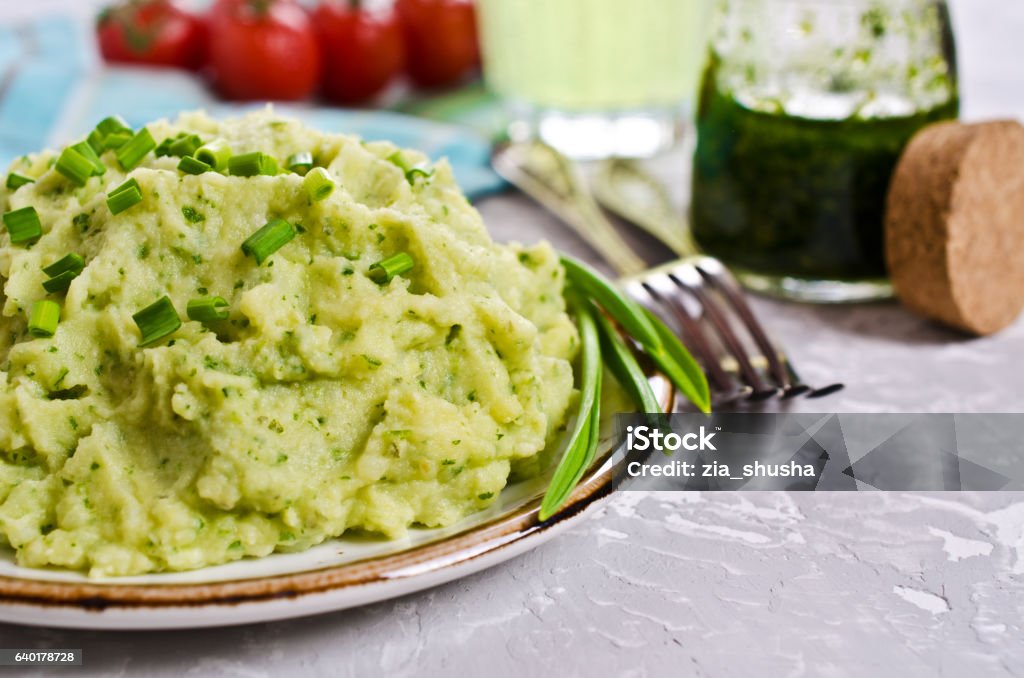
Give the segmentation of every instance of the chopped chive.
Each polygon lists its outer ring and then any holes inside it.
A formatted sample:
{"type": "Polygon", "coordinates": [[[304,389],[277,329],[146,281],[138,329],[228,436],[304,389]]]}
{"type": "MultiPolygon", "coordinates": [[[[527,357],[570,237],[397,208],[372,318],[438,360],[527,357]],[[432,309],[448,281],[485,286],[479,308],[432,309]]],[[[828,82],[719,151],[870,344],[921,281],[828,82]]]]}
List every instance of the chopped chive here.
{"type": "Polygon", "coordinates": [[[43,235],[41,224],[37,211],[34,207],[29,206],[4,213],[3,221],[10,235],[11,244],[19,244],[33,242],[43,235]]]}
{"type": "Polygon", "coordinates": [[[263,153],[258,152],[254,152],[233,156],[229,159],[229,173],[234,176],[255,176],[261,173],[263,153]]]}
{"type": "Polygon", "coordinates": [[[179,139],[173,141],[169,148],[170,154],[178,157],[191,156],[204,144],[199,136],[194,134],[188,134],[179,139]]]}
{"type": "Polygon", "coordinates": [[[309,172],[304,179],[304,187],[309,199],[313,202],[317,202],[323,200],[332,194],[336,186],[335,182],[324,168],[317,167],[309,172]]]}
{"type": "Polygon", "coordinates": [[[231,156],[228,162],[229,173],[234,176],[244,176],[248,177],[260,175],[276,175],[278,171],[277,163],[275,159],[261,152],[253,152],[240,155],[231,156]]]}
{"type": "Polygon", "coordinates": [[[108,194],[107,203],[110,210],[111,214],[115,215],[120,213],[141,202],[143,198],[141,190],[136,180],[132,178],[122,184],[108,194]]]}
{"type": "Polygon", "coordinates": [[[75,253],[69,253],[62,258],[50,265],[42,268],[43,272],[52,277],[70,271],[80,272],[84,269],[85,263],[83,257],[75,253]]]}
{"type": "Polygon", "coordinates": [[[92,165],[93,169],[92,174],[99,176],[104,174],[107,168],[100,159],[93,147],[87,142],[80,142],[70,146],[88,160],[92,165]]]}
{"type": "Polygon", "coordinates": [[[105,137],[102,143],[101,149],[98,152],[109,150],[118,150],[132,139],[132,133],[117,132],[119,133],[113,133],[105,137]]]}
{"type": "Polygon", "coordinates": [[[61,293],[67,291],[71,283],[82,272],[79,270],[67,270],[52,277],[42,283],[43,288],[50,294],[61,293]]]}
{"type": "Polygon", "coordinates": [[[143,198],[141,193],[137,188],[132,188],[108,197],[107,201],[108,207],[112,215],[116,215],[121,213],[141,202],[143,198]]]}
{"type": "Polygon", "coordinates": [[[434,173],[434,169],[422,164],[421,165],[417,165],[407,170],[405,174],[407,181],[410,185],[414,184],[417,178],[420,177],[425,179],[431,177],[434,173]]]}
{"type": "Polygon", "coordinates": [[[205,215],[199,212],[190,206],[182,206],[181,211],[184,217],[188,222],[193,224],[202,222],[206,219],[205,215]]]}
{"type": "Polygon", "coordinates": [[[171,155],[170,149],[174,142],[182,136],[180,133],[177,137],[171,137],[165,138],[154,150],[155,157],[165,157],[171,155]]]}
{"type": "Polygon", "coordinates": [[[387,160],[398,167],[404,172],[407,182],[412,186],[415,182],[417,177],[428,178],[433,175],[434,170],[427,165],[422,163],[415,165],[410,165],[403,155],[401,151],[397,151],[388,156],[387,160]]]}
{"type": "Polygon", "coordinates": [[[126,143],[117,150],[116,155],[119,162],[124,171],[129,171],[137,167],[148,153],[156,148],[156,143],[148,129],[144,127],[126,143]]]}
{"type": "Polygon", "coordinates": [[[26,176],[12,171],[8,176],[6,182],[6,188],[13,190],[25,185],[35,183],[35,180],[26,176]]]}
{"type": "Polygon", "coordinates": [[[313,158],[311,152],[300,152],[291,155],[287,160],[286,166],[290,170],[299,174],[304,175],[313,168],[313,158]]]}
{"type": "Polygon", "coordinates": [[[191,156],[186,156],[182,158],[177,167],[178,170],[186,174],[195,175],[200,175],[213,169],[212,166],[191,156]]]}
{"type": "Polygon", "coordinates": [[[108,192],[108,198],[123,191],[129,190],[133,188],[141,190],[137,181],[135,178],[131,178],[112,190],[108,192]]]}
{"type": "Polygon", "coordinates": [[[398,167],[404,172],[408,171],[410,166],[404,157],[401,151],[399,150],[388,156],[387,160],[398,167]]]}
{"type": "Polygon", "coordinates": [[[199,298],[189,301],[187,307],[187,314],[189,319],[201,322],[206,322],[225,319],[229,317],[228,306],[228,302],[220,296],[199,298]]]}
{"type": "Polygon", "coordinates": [[[141,333],[141,339],[139,345],[143,347],[149,346],[174,333],[181,327],[181,320],[168,296],[165,296],[132,316],[141,333]]]}
{"type": "Polygon", "coordinates": [[[97,130],[93,129],[86,138],[86,143],[97,153],[103,152],[105,140],[104,135],[97,130]]]}
{"type": "Polygon", "coordinates": [[[257,265],[261,265],[267,258],[296,237],[296,230],[293,225],[282,219],[273,219],[249,237],[241,246],[242,251],[247,255],[251,255],[256,259],[257,265]]]}
{"type": "Polygon", "coordinates": [[[222,140],[217,139],[206,143],[197,150],[194,155],[196,159],[209,165],[216,171],[222,171],[227,168],[231,157],[231,151],[229,146],[222,140]]]}
{"type": "Polygon", "coordinates": [[[84,186],[90,177],[93,176],[95,168],[90,159],[84,156],[78,151],[71,147],[68,147],[63,150],[56,163],[55,167],[58,172],[79,186],[84,186]]]}
{"type": "Polygon", "coordinates": [[[119,133],[127,133],[130,137],[134,131],[123,118],[117,115],[113,115],[106,118],[101,121],[96,125],[95,129],[101,136],[106,137],[112,134],[119,133]]]}
{"type": "Polygon", "coordinates": [[[89,161],[92,166],[92,174],[99,176],[103,175],[107,169],[100,159],[97,153],[89,143],[84,141],[72,145],[71,147],[89,161]]]}
{"type": "Polygon", "coordinates": [[[52,337],[55,333],[60,317],[60,308],[59,304],[51,300],[40,300],[33,303],[29,317],[28,330],[30,334],[36,337],[52,337]]]}
{"type": "Polygon", "coordinates": [[[413,269],[414,263],[414,259],[407,253],[401,252],[369,266],[368,275],[376,284],[384,284],[391,281],[395,276],[403,274],[413,269]]]}

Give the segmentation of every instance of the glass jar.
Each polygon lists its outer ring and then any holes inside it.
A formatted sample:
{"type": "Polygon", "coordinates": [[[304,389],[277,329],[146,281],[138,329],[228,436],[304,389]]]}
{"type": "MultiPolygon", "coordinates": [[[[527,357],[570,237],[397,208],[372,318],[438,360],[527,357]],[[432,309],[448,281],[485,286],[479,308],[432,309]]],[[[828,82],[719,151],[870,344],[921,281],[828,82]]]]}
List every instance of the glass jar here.
{"type": "Polygon", "coordinates": [[[697,121],[698,141],[693,165],[691,213],[693,233],[701,248],[730,265],[749,288],[802,301],[830,302],[857,301],[892,295],[885,277],[883,223],[888,183],[902,148],[918,129],[932,122],[957,117],[959,106],[953,38],[946,3],[936,0],[722,0],[700,93],[697,121]]]}

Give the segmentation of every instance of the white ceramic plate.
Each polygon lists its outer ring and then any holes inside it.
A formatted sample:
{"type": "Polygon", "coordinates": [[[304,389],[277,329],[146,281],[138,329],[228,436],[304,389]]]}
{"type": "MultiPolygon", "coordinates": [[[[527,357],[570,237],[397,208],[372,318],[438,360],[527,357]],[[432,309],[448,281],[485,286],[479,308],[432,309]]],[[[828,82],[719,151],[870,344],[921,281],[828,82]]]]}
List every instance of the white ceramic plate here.
{"type": "MultiPolygon", "coordinates": [[[[342,537],[299,553],[284,553],[186,572],[99,579],[69,571],[22,568],[15,564],[13,551],[0,549],[0,621],[41,626],[95,629],[160,629],[223,626],[276,620],[339,610],[400,596],[464,577],[507,560],[536,547],[580,521],[611,492],[610,426],[605,427],[604,455],[591,468],[561,510],[545,522],[538,521],[539,504],[548,480],[547,476],[509,486],[492,506],[446,529],[412,530],[407,538],[394,541],[342,537]]],[[[651,379],[660,402],[671,403],[672,391],[663,379],[651,379]]]]}

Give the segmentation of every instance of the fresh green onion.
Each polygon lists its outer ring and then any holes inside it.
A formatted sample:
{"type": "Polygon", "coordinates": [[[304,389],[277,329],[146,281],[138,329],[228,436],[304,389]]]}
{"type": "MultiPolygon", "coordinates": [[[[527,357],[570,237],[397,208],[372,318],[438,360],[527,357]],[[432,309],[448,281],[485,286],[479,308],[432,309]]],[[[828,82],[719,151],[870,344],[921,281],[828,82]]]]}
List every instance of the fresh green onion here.
{"type": "Polygon", "coordinates": [[[325,199],[331,195],[335,189],[336,185],[328,172],[324,168],[318,167],[306,174],[304,181],[304,188],[311,202],[317,202],[325,199]]]}
{"type": "Polygon", "coordinates": [[[711,408],[709,387],[706,376],[696,361],[675,334],[656,316],[646,309],[642,311],[658,331],[662,344],[662,349],[655,351],[645,347],[645,351],[685,397],[705,413],[709,413],[711,408]]]}
{"type": "Polygon", "coordinates": [[[622,326],[625,332],[643,345],[646,350],[661,348],[661,338],[657,331],[637,303],[624,296],[615,284],[606,279],[586,264],[563,255],[561,262],[572,285],[599,304],[622,326]]]}
{"type": "Polygon", "coordinates": [[[85,157],[78,151],[71,147],[66,147],[59,156],[55,166],[56,170],[71,181],[79,186],[84,186],[90,177],[94,175],[95,167],[89,158],[85,157]]]}
{"type": "Polygon", "coordinates": [[[222,140],[217,139],[209,142],[200,147],[193,155],[196,159],[209,165],[217,172],[227,169],[231,155],[230,147],[222,140]]]}
{"type": "Polygon", "coordinates": [[[426,179],[434,175],[434,169],[423,165],[418,165],[409,169],[406,173],[406,179],[410,185],[415,184],[416,179],[419,177],[426,179]]]}
{"type": "Polygon", "coordinates": [[[112,191],[108,194],[107,203],[110,210],[111,214],[115,215],[120,213],[141,202],[143,198],[141,190],[136,180],[132,178],[112,191]]]}
{"type": "Polygon", "coordinates": [[[124,171],[130,171],[139,165],[148,153],[156,148],[157,145],[148,129],[149,128],[143,127],[126,143],[119,148],[116,152],[117,159],[124,171]]]}
{"type": "Polygon", "coordinates": [[[114,115],[101,121],[90,134],[87,141],[97,154],[109,150],[115,150],[119,149],[131,140],[134,135],[132,128],[119,116],[114,115]]]}
{"type": "Polygon", "coordinates": [[[42,268],[42,271],[50,277],[56,276],[69,271],[81,272],[85,266],[84,258],[76,253],[69,253],[62,258],[50,265],[42,268]]]}
{"type": "Polygon", "coordinates": [[[104,149],[105,137],[99,131],[94,129],[89,134],[86,139],[86,143],[97,153],[101,153],[104,149]]]}
{"type": "Polygon", "coordinates": [[[368,270],[368,275],[373,282],[382,285],[389,282],[396,276],[409,272],[414,266],[414,260],[408,253],[400,252],[377,263],[371,265],[368,270]]]}
{"type": "Polygon", "coordinates": [[[564,503],[594,458],[599,440],[600,408],[600,396],[602,374],[601,353],[596,323],[586,303],[572,295],[569,299],[580,330],[582,344],[581,367],[580,404],[575,423],[564,453],[556,468],[541,504],[539,519],[546,520],[564,503]]]}
{"type": "Polygon", "coordinates": [[[218,296],[193,299],[187,303],[187,315],[189,319],[201,322],[208,322],[216,320],[222,320],[229,317],[228,306],[228,302],[223,298],[218,296]]]}
{"type": "Polygon", "coordinates": [[[177,167],[178,170],[186,174],[195,175],[199,175],[213,170],[212,166],[191,156],[186,156],[182,158],[177,167]]]}
{"type": "Polygon", "coordinates": [[[288,169],[301,175],[304,175],[313,168],[313,157],[311,153],[307,151],[296,153],[288,157],[286,164],[288,169]]]}
{"type": "Polygon", "coordinates": [[[241,246],[242,251],[247,255],[253,256],[256,260],[257,265],[261,265],[264,261],[296,236],[296,230],[293,225],[282,219],[273,219],[250,236],[241,246]]]}
{"type": "Polygon", "coordinates": [[[19,244],[33,242],[43,235],[40,219],[35,208],[30,206],[4,213],[3,221],[9,233],[11,244],[19,244]]]}
{"type": "Polygon", "coordinates": [[[99,122],[95,127],[95,131],[105,138],[112,134],[119,134],[126,133],[130,136],[134,131],[123,118],[117,115],[113,115],[106,118],[99,122]]]}
{"type": "Polygon", "coordinates": [[[59,304],[51,300],[40,300],[33,303],[29,316],[28,330],[31,335],[37,337],[52,337],[55,333],[60,317],[61,310],[59,304]]]}
{"type": "Polygon", "coordinates": [[[132,316],[141,333],[140,347],[147,347],[176,332],[181,327],[182,322],[169,297],[165,296],[132,316]]]}
{"type": "Polygon", "coordinates": [[[35,183],[35,180],[26,176],[12,171],[8,176],[6,182],[6,189],[15,190],[25,185],[35,183]]]}
{"type": "Polygon", "coordinates": [[[171,155],[170,149],[174,142],[183,137],[185,133],[180,133],[174,137],[168,137],[161,141],[154,150],[155,157],[166,157],[171,155]]]}
{"type": "Polygon", "coordinates": [[[433,175],[434,169],[425,164],[410,165],[403,155],[401,151],[396,151],[386,159],[398,167],[404,172],[407,182],[412,186],[418,177],[428,178],[433,175]]]}
{"type": "Polygon", "coordinates": [[[115,195],[123,191],[129,190],[133,188],[141,191],[140,187],[136,179],[134,177],[127,180],[119,186],[108,192],[108,197],[115,195]]]}
{"type": "Polygon", "coordinates": [[[178,157],[192,156],[203,144],[199,136],[194,134],[188,134],[176,140],[171,144],[169,149],[171,154],[178,157]]]}
{"type": "Polygon", "coordinates": [[[272,157],[260,152],[253,152],[234,156],[231,156],[228,162],[229,173],[234,176],[239,176],[248,177],[260,175],[267,175],[272,176],[278,174],[278,166],[276,160],[272,157]]]}
{"type": "Polygon", "coordinates": [[[627,297],[611,282],[582,262],[562,256],[562,264],[572,285],[592,299],[613,317],[627,334],[640,343],[642,348],[680,391],[703,412],[710,412],[710,396],[706,377],[687,349],[662,321],[627,297]]]}
{"type": "Polygon", "coordinates": [[[232,156],[229,160],[229,173],[234,176],[256,176],[262,173],[262,169],[264,162],[264,154],[257,152],[243,154],[232,156]]]}
{"type": "Polygon", "coordinates": [[[595,311],[594,314],[600,337],[602,359],[619,383],[627,391],[640,413],[653,414],[661,412],[661,407],[654,393],[647,376],[640,367],[634,355],[610,320],[601,311],[595,311]]]}
{"type": "Polygon", "coordinates": [[[100,152],[110,150],[117,150],[119,149],[131,140],[133,135],[130,133],[113,133],[105,137],[103,140],[100,152]]]}
{"type": "Polygon", "coordinates": [[[81,271],[67,270],[52,277],[42,283],[43,288],[50,294],[63,293],[69,288],[72,281],[80,275],[81,271]]]}
{"type": "Polygon", "coordinates": [[[78,152],[92,164],[93,170],[93,175],[101,176],[105,173],[107,169],[106,165],[102,162],[97,153],[88,142],[83,141],[72,145],[71,147],[78,152]]]}

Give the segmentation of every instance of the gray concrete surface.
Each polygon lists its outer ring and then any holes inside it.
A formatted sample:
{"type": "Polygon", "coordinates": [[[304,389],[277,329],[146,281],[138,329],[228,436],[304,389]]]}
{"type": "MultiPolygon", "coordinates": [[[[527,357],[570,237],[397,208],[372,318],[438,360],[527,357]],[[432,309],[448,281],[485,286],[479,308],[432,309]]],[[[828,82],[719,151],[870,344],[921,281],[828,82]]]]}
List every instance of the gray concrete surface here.
{"type": "MultiPolygon", "coordinates": [[[[600,514],[555,541],[502,566],[430,591],[351,611],[300,620],[228,629],[162,633],[67,632],[0,625],[0,647],[85,647],[89,655],[83,674],[176,676],[385,675],[528,676],[537,675],[853,676],[1024,675],[1024,495],[1002,493],[722,494],[629,494],[617,495],[600,514]]],[[[808,382],[843,380],[850,386],[840,396],[800,406],[808,411],[1024,412],[1024,322],[993,338],[967,340],[915,318],[892,303],[850,308],[811,308],[758,299],[757,308],[790,351],[808,382]]],[[[1001,0],[962,0],[953,4],[960,40],[966,117],[1024,116],[1020,63],[1024,63],[1024,3],[1001,0]]],[[[481,209],[498,237],[526,240],[544,237],[584,256],[588,251],[563,228],[523,200],[508,196],[485,201],[481,209]]]]}

